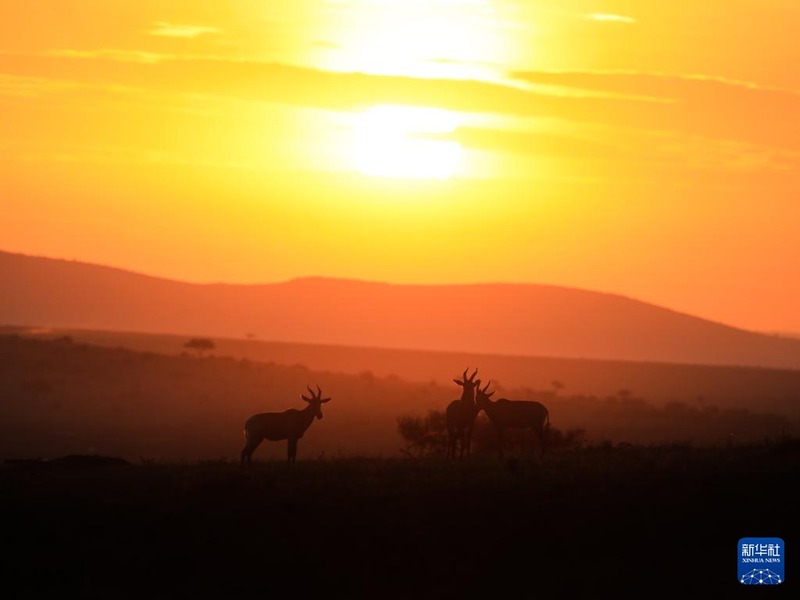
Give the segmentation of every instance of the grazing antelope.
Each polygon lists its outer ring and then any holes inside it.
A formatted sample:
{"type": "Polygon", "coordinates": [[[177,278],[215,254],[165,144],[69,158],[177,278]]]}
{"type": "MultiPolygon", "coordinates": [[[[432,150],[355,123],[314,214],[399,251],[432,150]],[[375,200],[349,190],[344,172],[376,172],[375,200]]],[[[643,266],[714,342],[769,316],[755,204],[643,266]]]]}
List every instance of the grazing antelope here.
{"type": "Polygon", "coordinates": [[[479,410],[483,410],[498,432],[498,448],[499,456],[503,458],[503,435],[506,428],[531,428],[537,436],[540,445],[541,455],[545,453],[545,437],[546,429],[549,425],[549,410],[539,402],[531,401],[514,401],[502,398],[492,402],[491,397],[495,392],[487,392],[490,382],[482,390],[479,385],[476,394],[476,404],[479,410]]]}
{"type": "Polygon", "coordinates": [[[463,458],[465,454],[470,456],[471,438],[475,420],[479,411],[475,403],[475,389],[480,386],[480,380],[475,380],[477,369],[468,378],[466,368],[461,379],[452,379],[455,383],[463,388],[461,399],[453,401],[448,405],[445,412],[448,435],[448,458],[455,459],[457,442],[460,442],[460,457],[463,458]]]}
{"type": "Polygon", "coordinates": [[[296,460],[297,440],[301,438],[313,421],[314,417],[322,419],[321,405],[328,402],[331,398],[322,398],[321,390],[318,385],[316,393],[308,386],[311,397],[301,396],[308,404],[303,410],[291,409],[282,412],[262,413],[254,415],[247,419],[244,430],[247,443],[241,453],[241,465],[250,464],[253,452],[263,440],[277,441],[288,440],[288,463],[293,464],[296,460]]]}

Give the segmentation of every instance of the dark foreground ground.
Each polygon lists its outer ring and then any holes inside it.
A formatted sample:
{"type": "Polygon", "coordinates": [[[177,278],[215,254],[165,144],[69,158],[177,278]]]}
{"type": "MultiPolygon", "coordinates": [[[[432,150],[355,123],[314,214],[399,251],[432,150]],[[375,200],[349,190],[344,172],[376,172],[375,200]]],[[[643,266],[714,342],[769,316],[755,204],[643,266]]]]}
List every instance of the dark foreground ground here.
{"type": "Polygon", "coordinates": [[[677,594],[687,597],[797,597],[800,559],[796,521],[800,445],[791,441],[759,447],[714,449],[672,448],[593,448],[507,463],[484,458],[466,463],[367,458],[300,462],[291,470],[281,463],[261,463],[245,474],[232,464],[96,466],[7,465],[0,470],[0,507],[2,511],[2,598],[274,598],[293,588],[295,597],[358,598],[646,598],[677,594]],[[759,536],[782,537],[786,544],[786,583],[770,589],[755,589],[736,583],[738,539],[759,536]]]}

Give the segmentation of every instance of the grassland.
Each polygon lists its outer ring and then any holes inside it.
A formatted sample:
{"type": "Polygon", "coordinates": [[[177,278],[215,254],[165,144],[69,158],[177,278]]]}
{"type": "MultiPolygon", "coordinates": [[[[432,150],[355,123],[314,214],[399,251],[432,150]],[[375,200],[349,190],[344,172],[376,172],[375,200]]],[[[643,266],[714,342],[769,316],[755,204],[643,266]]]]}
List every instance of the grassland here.
{"type": "MultiPolygon", "coordinates": [[[[563,394],[604,398],[626,389],[658,406],[671,402],[702,403],[722,408],[759,410],[800,417],[800,362],[795,369],[779,369],[747,367],[546,357],[496,355],[477,352],[439,352],[294,343],[217,337],[211,354],[263,363],[306,366],[310,370],[356,375],[370,374],[378,378],[395,377],[414,383],[430,383],[451,387],[451,378],[468,366],[478,366],[482,377],[490,379],[504,392],[544,393],[553,391],[552,382],[557,381],[564,385],[563,394]]],[[[68,337],[78,343],[174,356],[186,351],[187,336],[91,330],[11,327],[0,327],[0,335],[16,334],[43,340],[68,337]]]]}
{"type": "MultiPolygon", "coordinates": [[[[800,453],[796,421],[784,415],[675,403],[658,407],[632,395],[609,398],[550,396],[551,420],[556,429],[586,428],[585,444],[555,448],[542,458],[514,451],[510,463],[485,453],[465,462],[399,457],[398,415],[444,407],[455,387],[366,374],[356,375],[229,357],[178,356],[95,346],[76,341],[0,336],[0,458],[18,459],[92,453],[125,457],[127,465],[82,466],[66,461],[6,461],[0,469],[0,510],[4,548],[1,597],[36,599],[56,595],[84,598],[226,598],[281,597],[288,588],[301,598],[496,598],[509,595],[536,598],[642,598],[668,592],[724,598],[743,592],[736,580],[735,545],[744,536],[778,536],[792,549],[800,453]],[[284,443],[258,449],[256,459],[272,458],[243,472],[236,463],[243,419],[257,410],[281,409],[313,381],[335,397],[299,445],[299,463],[291,470],[283,463],[284,443]]],[[[797,589],[797,565],[789,558],[784,594],[797,589]]]]}
{"type": "MultiPolygon", "coordinates": [[[[250,471],[222,462],[83,468],[9,465],[0,470],[0,504],[4,518],[4,586],[14,598],[40,598],[54,594],[85,598],[234,598],[275,597],[292,588],[298,597],[355,598],[496,598],[508,595],[536,598],[639,598],[669,592],[725,598],[742,591],[736,580],[736,543],[743,536],[780,536],[791,549],[800,448],[793,440],[755,446],[699,449],[681,445],[631,448],[601,446],[553,453],[542,459],[524,459],[509,463],[487,458],[460,463],[432,460],[358,458],[301,461],[291,470],[281,462],[256,463],[250,471]]],[[[783,592],[796,591],[797,564],[791,562],[783,592]]]]}
{"type": "MultiPolygon", "coordinates": [[[[177,461],[195,461],[237,457],[243,445],[242,427],[246,418],[255,413],[304,406],[299,397],[308,385],[318,385],[334,400],[325,405],[324,420],[315,422],[299,444],[299,457],[398,456],[405,443],[398,433],[398,418],[404,415],[425,415],[432,410],[443,410],[459,389],[453,384],[407,381],[393,376],[379,377],[366,372],[359,375],[229,357],[163,354],[97,346],[76,341],[31,339],[18,336],[0,336],[0,458],[51,458],[69,454],[105,454],[139,462],[143,458],[177,461]]],[[[800,418],[771,413],[762,404],[762,388],[749,389],[751,409],[727,408],[706,402],[673,402],[660,406],[632,393],[600,397],[548,392],[545,396],[524,388],[510,391],[511,398],[541,400],[549,407],[551,426],[560,431],[585,430],[587,442],[627,442],[640,445],[674,443],[726,446],[785,436],[800,436],[800,418]]],[[[286,443],[263,444],[256,452],[256,459],[285,457],[286,443]]],[[[460,365],[451,367],[457,375],[460,365]]]]}

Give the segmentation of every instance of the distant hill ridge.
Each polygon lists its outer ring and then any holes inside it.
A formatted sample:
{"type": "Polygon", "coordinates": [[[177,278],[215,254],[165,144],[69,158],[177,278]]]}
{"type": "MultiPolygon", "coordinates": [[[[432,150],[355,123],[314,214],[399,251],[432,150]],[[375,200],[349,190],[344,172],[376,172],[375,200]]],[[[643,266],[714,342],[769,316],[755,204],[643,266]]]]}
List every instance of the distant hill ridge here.
{"type": "Polygon", "coordinates": [[[800,369],[800,340],[754,333],[697,318],[618,295],[545,285],[496,283],[447,285],[409,285],[308,277],[280,283],[249,285],[184,283],[91,264],[0,252],[0,324],[81,328],[234,337],[252,336],[277,341],[536,356],[757,366],[800,369]]]}

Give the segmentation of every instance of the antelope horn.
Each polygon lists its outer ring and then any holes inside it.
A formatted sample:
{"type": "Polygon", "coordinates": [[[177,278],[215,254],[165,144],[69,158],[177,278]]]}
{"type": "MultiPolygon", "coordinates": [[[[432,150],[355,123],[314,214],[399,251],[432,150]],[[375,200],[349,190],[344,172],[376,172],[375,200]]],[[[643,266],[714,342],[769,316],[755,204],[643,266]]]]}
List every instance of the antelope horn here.
{"type": "Polygon", "coordinates": [[[314,392],[310,386],[307,386],[307,388],[311,396],[313,397],[315,396],[314,392]]]}
{"type": "MultiPolygon", "coordinates": [[[[477,367],[471,376],[470,376],[469,380],[472,382],[477,374],[478,370],[477,367]]],[[[465,374],[466,376],[466,371],[465,374]]]]}
{"type": "Polygon", "coordinates": [[[319,385],[317,385],[317,392],[316,396],[317,398],[321,398],[321,389],[319,385]]]}
{"type": "Polygon", "coordinates": [[[462,376],[462,379],[465,381],[467,381],[468,378],[467,377],[468,367],[467,367],[464,372],[462,376]]]}
{"type": "Polygon", "coordinates": [[[484,393],[486,392],[488,388],[491,383],[491,380],[489,380],[486,385],[481,391],[484,393]]]}

